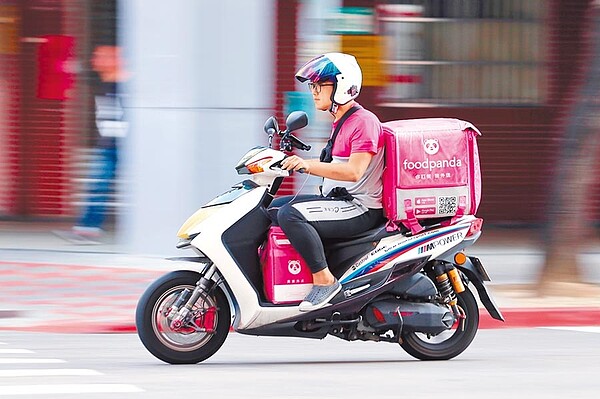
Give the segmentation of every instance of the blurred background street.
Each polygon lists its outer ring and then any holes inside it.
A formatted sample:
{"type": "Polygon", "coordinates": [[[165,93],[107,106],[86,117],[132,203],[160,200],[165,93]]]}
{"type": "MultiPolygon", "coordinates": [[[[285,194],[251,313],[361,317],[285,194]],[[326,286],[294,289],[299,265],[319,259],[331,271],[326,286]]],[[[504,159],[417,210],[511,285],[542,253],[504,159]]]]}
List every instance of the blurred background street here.
{"type": "MultiPolygon", "coordinates": [[[[0,0],[0,396],[24,395],[63,398],[69,393],[88,398],[125,397],[162,397],[186,390],[221,397],[397,397],[405,394],[432,397],[456,391],[463,397],[557,397],[597,398],[599,389],[600,273],[600,1],[593,0],[0,0]],[[281,127],[290,111],[306,111],[310,124],[297,134],[313,148],[307,156],[317,158],[331,131],[331,116],[315,112],[310,91],[293,78],[297,68],[325,51],[353,53],[363,70],[363,88],[357,100],[383,120],[441,117],[468,120],[483,133],[478,142],[482,176],[482,200],[477,215],[485,220],[480,240],[468,252],[480,258],[493,280],[488,285],[507,322],[494,321],[480,305],[480,329],[471,348],[450,362],[419,362],[387,343],[259,337],[230,334],[221,352],[199,366],[165,367],[145,350],[134,332],[134,308],[147,285],[166,272],[188,266],[164,257],[193,255],[176,249],[178,227],[199,207],[241,180],[234,167],[247,149],[268,143],[262,127],[269,116],[277,116],[281,127]],[[320,376],[310,384],[307,375],[320,376]]],[[[283,184],[280,195],[315,192],[320,179],[296,174],[283,184]]]]}
{"type": "MultiPolygon", "coordinates": [[[[31,269],[40,264],[110,267],[150,270],[148,281],[164,269],[161,257],[182,255],[175,248],[177,229],[198,207],[240,180],[233,168],[246,149],[267,143],[262,124],[271,114],[283,121],[290,111],[305,110],[311,123],[298,134],[318,153],[329,133],[329,116],[315,113],[308,91],[292,78],[298,67],[317,54],[333,50],[354,54],[364,70],[363,90],[358,100],[384,121],[426,117],[451,117],[470,121],[482,131],[479,147],[483,177],[483,199],[478,213],[485,221],[482,240],[472,249],[491,270],[499,293],[506,287],[505,306],[521,306],[518,291],[526,287],[528,302],[536,306],[570,304],[597,307],[600,269],[600,123],[597,118],[600,74],[599,26],[596,2],[588,0],[312,0],[194,1],[161,2],[152,0],[0,0],[0,261],[5,275],[31,269]]],[[[295,177],[286,182],[279,194],[314,191],[319,181],[295,177]]],[[[15,298],[0,290],[0,307],[11,312],[15,298]]],[[[55,297],[68,294],[58,289],[55,297]]]]}

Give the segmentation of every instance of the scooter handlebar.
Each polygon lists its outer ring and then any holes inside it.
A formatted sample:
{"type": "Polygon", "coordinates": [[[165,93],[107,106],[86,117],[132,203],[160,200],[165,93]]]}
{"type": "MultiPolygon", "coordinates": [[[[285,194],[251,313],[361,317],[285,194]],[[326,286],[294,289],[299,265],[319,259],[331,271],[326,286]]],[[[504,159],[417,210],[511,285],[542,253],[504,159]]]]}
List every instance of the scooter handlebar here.
{"type": "MultiPolygon", "coordinates": [[[[272,167],[276,167],[281,168],[281,161],[279,161],[272,165],[272,167]]],[[[306,169],[304,168],[300,168],[297,172],[302,174],[306,173],[306,169]]],[[[288,170],[290,177],[294,172],[294,170],[288,170]]]]}
{"type": "Polygon", "coordinates": [[[292,134],[287,132],[283,132],[281,140],[281,148],[285,151],[291,151],[291,147],[293,147],[305,151],[309,151],[312,147],[306,144],[301,140],[292,134]]]}

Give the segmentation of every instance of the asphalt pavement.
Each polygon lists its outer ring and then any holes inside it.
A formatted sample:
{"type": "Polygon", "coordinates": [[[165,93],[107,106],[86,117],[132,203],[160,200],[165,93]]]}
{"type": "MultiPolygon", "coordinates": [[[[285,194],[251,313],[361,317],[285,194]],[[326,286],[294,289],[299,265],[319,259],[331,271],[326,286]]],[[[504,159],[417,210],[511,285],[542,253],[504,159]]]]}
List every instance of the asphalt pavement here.
{"type": "MultiPolygon", "coordinates": [[[[108,234],[96,245],[76,245],[53,233],[50,225],[23,223],[1,223],[0,228],[0,330],[88,333],[134,332],[134,314],[137,301],[147,286],[162,274],[182,267],[177,263],[161,258],[129,253],[108,234]]],[[[544,260],[544,254],[534,232],[522,230],[496,229],[483,232],[482,238],[467,252],[481,259],[492,279],[488,286],[506,319],[505,323],[495,321],[482,309],[481,328],[512,328],[538,326],[587,326],[600,325],[600,240],[592,240],[583,246],[579,258],[585,284],[560,284],[561,293],[554,296],[537,296],[535,284],[544,260]]],[[[192,255],[182,251],[181,256],[192,255]]]]}
{"type": "Polygon", "coordinates": [[[598,398],[600,383],[597,375],[600,364],[599,328],[570,327],[493,330],[480,330],[469,348],[451,361],[424,362],[412,358],[397,345],[385,342],[345,341],[331,336],[322,340],[273,337],[258,337],[230,333],[223,346],[211,357],[198,365],[170,366],[152,356],[132,334],[59,334],[4,331],[0,333],[0,398],[15,396],[50,399],[80,398],[91,399],[131,398],[162,399],[193,391],[202,397],[227,398],[298,399],[310,397],[333,399],[377,398],[386,399],[405,397],[435,398],[451,393],[463,399],[493,399],[522,398],[533,399],[598,398]]]}

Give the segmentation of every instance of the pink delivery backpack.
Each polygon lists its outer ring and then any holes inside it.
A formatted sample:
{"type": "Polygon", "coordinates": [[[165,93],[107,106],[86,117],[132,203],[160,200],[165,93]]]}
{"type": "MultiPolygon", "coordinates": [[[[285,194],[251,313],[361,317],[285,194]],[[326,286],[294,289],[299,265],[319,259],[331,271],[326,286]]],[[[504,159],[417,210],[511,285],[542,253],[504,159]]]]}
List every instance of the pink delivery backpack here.
{"type": "Polygon", "coordinates": [[[446,224],[466,214],[476,214],[481,195],[481,177],[478,151],[476,139],[481,133],[471,123],[457,119],[441,118],[424,118],[419,119],[391,121],[383,124],[384,128],[386,155],[386,164],[383,175],[383,203],[385,215],[391,221],[387,228],[396,229],[402,224],[414,234],[423,230],[419,220],[431,218],[448,218],[446,224]]]}
{"type": "Polygon", "coordinates": [[[262,267],[265,294],[268,301],[277,304],[281,304],[300,303],[312,288],[312,273],[304,260],[293,247],[279,226],[271,226],[265,243],[259,250],[259,255],[262,267]]]}

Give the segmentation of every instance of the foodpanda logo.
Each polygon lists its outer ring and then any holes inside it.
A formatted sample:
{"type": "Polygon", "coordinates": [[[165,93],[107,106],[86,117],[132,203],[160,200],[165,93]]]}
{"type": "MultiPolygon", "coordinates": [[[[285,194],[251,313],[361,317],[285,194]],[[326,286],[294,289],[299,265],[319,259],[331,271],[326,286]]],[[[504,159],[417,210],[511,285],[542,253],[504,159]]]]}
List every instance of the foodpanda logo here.
{"type": "MultiPolygon", "coordinates": [[[[431,160],[427,158],[421,160],[415,161],[404,159],[403,166],[405,170],[423,169],[427,169],[431,171],[435,169],[448,168],[453,168],[462,167],[463,163],[461,159],[455,156],[451,159],[431,160]]],[[[423,146],[424,150],[427,154],[432,156],[437,154],[441,148],[438,139],[432,138],[423,140],[423,146]]]]}
{"type": "Polygon", "coordinates": [[[454,168],[461,167],[464,163],[459,159],[453,157],[452,159],[438,160],[437,161],[433,160],[426,159],[422,161],[409,161],[408,159],[404,159],[403,166],[405,170],[424,169],[428,169],[432,172],[434,169],[445,168],[454,168]]]}
{"type": "Polygon", "coordinates": [[[426,153],[430,155],[434,155],[438,153],[440,148],[439,147],[439,143],[437,139],[428,139],[424,141],[424,149],[426,153]]]}
{"type": "Polygon", "coordinates": [[[297,260],[291,260],[289,261],[288,262],[288,271],[293,275],[298,275],[301,271],[302,268],[300,262],[297,260]]]}

